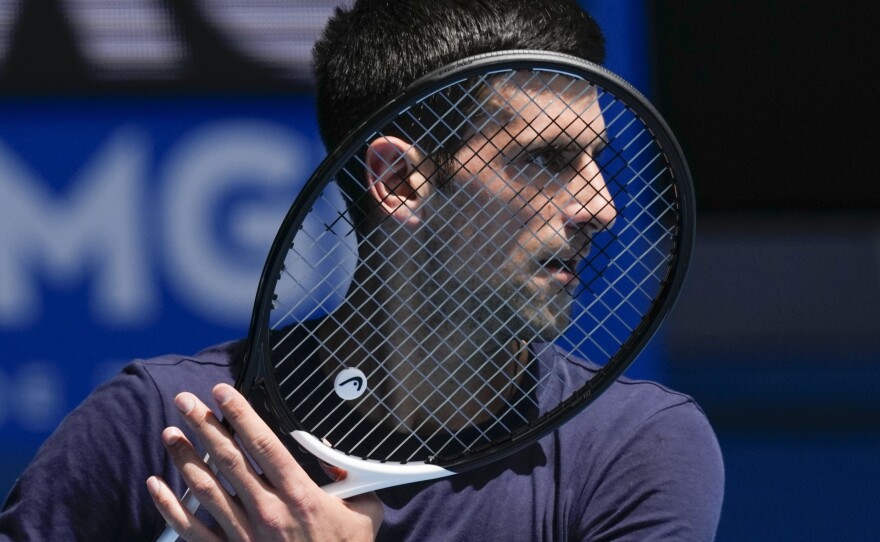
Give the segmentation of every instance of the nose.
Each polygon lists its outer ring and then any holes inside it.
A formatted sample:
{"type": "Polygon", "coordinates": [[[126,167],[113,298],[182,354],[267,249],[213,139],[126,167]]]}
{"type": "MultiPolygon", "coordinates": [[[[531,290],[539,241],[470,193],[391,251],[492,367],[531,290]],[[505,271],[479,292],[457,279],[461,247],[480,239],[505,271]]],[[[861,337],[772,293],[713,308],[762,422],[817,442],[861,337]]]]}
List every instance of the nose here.
{"type": "Polygon", "coordinates": [[[565,219],[568,227],[593,233],[612,227],[617,215],[617,210],[614,205],[611,193],[599,168],[591,160],[589,165],[571,180],[563,191],[567,199],[560,208],[565,219]]]}

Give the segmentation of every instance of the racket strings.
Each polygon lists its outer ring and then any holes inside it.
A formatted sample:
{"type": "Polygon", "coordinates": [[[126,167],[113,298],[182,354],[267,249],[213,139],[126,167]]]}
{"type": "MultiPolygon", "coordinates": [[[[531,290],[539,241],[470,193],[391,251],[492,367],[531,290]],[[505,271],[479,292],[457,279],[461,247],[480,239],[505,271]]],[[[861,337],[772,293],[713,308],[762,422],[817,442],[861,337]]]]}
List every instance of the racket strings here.
{"type": "MultiPolygon", "coordinates": [[[[426,380],[430,382],[436,380],[431,373],[423,375],[426,380]]],[[[499,423],[504,423],[496,417],[495,422],[493,426],[499,423]]],[[[497,369],[498,373],[505,369],[499,366],[497,369]]],[[[403,425],[406,420],[399,420],[399,425],[403,425]]],[[[447,397],[444,403],[450,401],[452,397],[447,397]]],[[[429,401],[432,397],[427,397],[423,403],[429,401]]],[[[454,377],[454,373],[450,373],[449,377],[451,378],[454,377]]],[[[416,428],[416,433],[422,427],[420,426],[416,428]]],[[[496,395],[499,395],[503,392],[498,391],[496,395]]],[[[472,400],[475,396],[475,394],[471,394],[472,400]]],[[[424,425],[429,420],[427,420],[421,424],[424,425]]],[[[475,374],[470,377],[475,379],[475,374]]],[[[528,421],[524,417],[522,421],[528,421]]],[[[528,397],[528,395],[522,394],[523,396],[528,397]]],[[[504,430],[509,430],[506,426],[504,430]]],[[[441,404],[437,406],[443,406],[442,402],[441,404]]],[[[445,420],[444,424],[449,421],[445,420]]],[[[439,428],[435,433],[439,432],[439,428]]]]}
{"type": "MultiPolygon", "coordinates": [[[[582,330],[588,332],[614,329],[607,323],[611,319],[616,319],[619,323],[632,327],[629,323],[633,313],[643,316],[647,314],[646,304],[650,304],[655,299],[657,289],[661,287],[672,263],[671,257],[659,247],[667,244],[673,232],[660,224],[661,217],[653,217],[651,224],[659,225],[664,234],[657,234],[653,242],[640,233],[627,241],[626,230],[617,234],[627,243],[619,245],[620,255],[611,259],[608,268],[616,272],[609,274],[615,278],[609,281],[607,272],[597,276],[597,280],[602,280],[605,294],[591,296],[591,303],[585,306],[583,310],[584,319],[590,320],[591,325],[582,330]],[[649,250],[657,253],[654,266],[648,266],[645,262],[650,259],[645,256],[649,250]],[[615,304],[607,302],[608,297],[621,300],[615,304]],[[627,304],[632,312],[625,313],[620,310],[627,304]],[[641,294],[640,304],[634,300],[636,294],[641,294]],[[605,318],[595,319],[593,314],[602,314],[605,318]],[[605,309],[601,311],[594,310],[597,304],[605,309]],[[636,273],[636,267],[641,267],[645,272],[636,273]],[[642,276],[641,280],[633,280],[634,276],[642,276]],[[648,242],[647,247],[641,246],[644,242],[648,242]]],[[[623,344],[625,337],[615,337],[614,345],[623,344]]],[[[609,355],[608,350],[603,350],[602,355],[609,355]]],[[[599,346],[601,340],[594,343],[599,346]]],[[[642,218],[643,211],[638,215],[642,218]]]]}
{"type": "MultiPolygon", "coordinates": [[[[544,140],[548,146],[554,145],[568,129],[572,125],[592,106],[593,102],[588,102],[583,111],[574,111],[567,107],[566,109],[570,110],[575,114],[576,118],[571,121],[568,125],[564,125],[556,124],[561,129],[553,138],[548,140],[544,140]]],[[[582,187],[579,191],[573,193],[569,192],[571,199],[575,199],[580,196],[580,190],[587,190],[587,186],[592,186],[595,181],[603,174],[599,168],[597,171],[593,176],[586,179],[586,186],[582,187]]],[[[595,118],[587,120],[581,132],[576,134],[573,139],[577,139],[580,135],[590,129],[592,123],[595,118]]],[[[613,199],[618,194],[612,194],[610,199],[605,200],[604,207],[613,207],[613,199]]],[[[577,175],[582,175],[582,171],[588,167],[589,162],[577,171],[577,175]]],[[[571,165],[576,156],[562,165],[567,167],[571,165]]],[[[551,121],[555,123],[557,119],[562,116],[562,112],[555,118],[551,121]]],[[[589,86],[582,94],[586,94],[592,90],[589,86]]],[[[602,197],[598,191],[592,198],[602,197]]],[[[527,121],[527,128],[532,128],[531,123],[527,121]]],[[[621,190],[625,189],[625,185],[617,188],[621,190]]],[[[539,132],[538,137],[543,138],[543,134],[539,132]]],[[[597,102],[601,94],[597,94],[596,100],[597,102]]],[[[596,134],[596,138],[601,138],[601,134],[596,134]]],[[[585,208],[590,202],[583,203],[585,208]]],[[[514,139],[520,135],[516,134],[512,139],[514,139]]],[[[540,209],[535,209],[536,213],[540,212],[540,209]]],[[[605,225],[601,229],[606,230],[605,225]]],[[[599,212],[601,212],[605,209],[600,209],[599,212]]],[[[580,150],[584,150],[582,146],[580,150]]],[[[560,211],[563,209],[556,209],[560,211]]]]}
{"type": "MultiPolygon", "coordinates": [[[[431,382],[435,380],[431,378],[431,374],[426,374],[428,375],[424,375],[429,379],[426,381],[431,382]]],[[[454,378],[456,373],[452,372],[454,373],[449,373],[449,378],[454,378]]],[[[428,357],[431,357],[432,352],[428,352],[428,357]]],[[[463,266],[470,262],[463,262],[463,266]]],[[[504,368],[500,367],[498,369],[499,371],[503,369],[504,368]]],[[[439,365],[436,367],[444,367],[443,365],[439,365]]],[[[458,381],[459,384],[462,384],[462,381],[458,381]]]]}
{"type": "Polygon", "coordinates": [[[430,376],[429,374],[428,376],[430,376]]]}
{"type": "MultiPolygon", "coordinates": [[[[365,304],[375,302],[361,284],[326,278],[329,294],[306,296],[308,311],[280,299],[272,329],[283,330],[272,347],[280,353],[275,372],[285,374],[278,386],[287,388],[286,401],[312,405],[299,421],[320,427],[332,422],[326,429],[334,444],[344,443],[348,452],[374,458],[377,453],[410,461],[425,457],[421,449],[428,449],[432,457],[453,448],[453,453],[469,450],[497,438],[496,427],[505,434],[534,421],[536,414],[524,415],[537,409],[540,403],[536,392],[545,382],[546,374],[532,381],[513,379],[496,389],[493,382],[510,368],[507,363],[497,363],[493,356],[486,356],[476,370],[468,363],[435,362],[440,346],[425,350],[422,361],[412,360],[403,371],[379,364],[367,376],[371,388],[360,402],[344,404],[322,389],[307,390],[304,383],[324,376],[325,367],[313,366],[304,381],[291,387],[287,365],[299,363],[290,346],[304,334],[317,343],[323,339],[310,326],[298,324],[319,319],[331,320],[338,333],[383,336],[383,329],[365,320],[340,319],[326,305],[341,294],[349,299],[356,290],[365,304]],[[398,391],[404,391],[415,378],[429,391],[412,392],[421,419],[414,424],[407,414],[400,414],[385,405],[398,391]],[[489,387],[492,400],[503,399],[506,404],[500,412],[481,407],[486,401],[479,395],[489,387]],[[369,428],[361,431],[359,418],[374,418],[377,412],[382,423],[369,422],[369,428]],[[457,397],[447,393],[450,386],[466,390],[457,397]],[[449,423],[466,412],[467,423],[449,423]],[[435,413],[455,403],[445,415],[435,413]],[[510,426],[511,411],[516,422],[510,426]],[[363,413],[359,405],[368,406],[363,413]],[[376,389],[386,392],[377,396],[376,389]]],[[[617,122],[628,122],[612,140],[616,144],[609,161],[617,169],[601,166],[573,193],[566,184],[562,189],[567,199],[579,202],[592,184],[603,180],[610,193],[603,205],[619,207],[618,212],[634,213],[617,232],[602,231],[607,239],[589,241],[591,256],[581,264],[595,275],[588,284],[594,294],[570,326],[584,336],[573,345],[580,348],[602,329],[613,338],[610,346],[597,345],[607,360],[624,343],[637,323],[617,313],[626,305],[632,313],[646,314],[645,303],[651,302],[665,277],[669,259],[667,238],[675,235],[667,225],[677,210],[667,204],[670,189],[657,153],[650,160],[643,157],[651,151],[652,140],[641,145],[638,133],[625,141],[620,135],[637,119],[627,119],[624,111],[608,114],[614,100],[597,115],[605,115],[608,130],[617,122]],[[601,307],[600,317],[593,317],[591,307],[601,307]],[[661,233],[645,233],[645,224],[661,233]],[[653,208],[667,206],[659,215],[653,208]],[[604,276],[611,270],[614,277],[604,276]]],[[[498,109],[488,107],[490,101],[498,98],[497,87],[474,98],[474,89],[487,86],[485,79],[462,90],[438,95],[456,115],[430,110],[393,123],[394,132],[402,134],[411,145],[406,151],[448,147],[454,134],[483,131],[502,120],[498,109]],[[450,135],[439,139],[438,132],[450,135]]],[[[515,287],[514,281],[500,270],[492,268],[491,258],[479,259],[480,249],[466,255],[456,254],[451,239],[440,239],[435,245],[446,257],[444,265],[454,268],[433,287],[449,296],[446,302],[430,304],[427,313],[449,313],[449,303],[469,287],[466,282],[455,283],[455,273],[473,272],[503,287],[515,287]]],[[[589,130],[592,121],[582,119],[590,107],[564,110],[549,121],[556,127],[555,136],[544,137],[541,127],[533,125],[541,111],[518,132],[510,132],[504,123],[501,128],[511,142],[531,129],[543,146],[556,153],[555,144],[580,119],[585,125],[575,137],[589,130]],[[566,114],[575,117],[566,123],[566,114]]],[[[320,244],[323,236],[339,236],[337,223],[344,222],[356,230],[344,211],[338,213],[315,238],[305,242],[298,234],[294,243],[291,258],[317,262],[313,273],[319,274],[322,266],[336,256],[328,252],[314,259],[307,244],[320,244]]],[[[531,193],[524,187],[514,190],[507,203],[517,199],[532,216],[562,211],[561,204],[541,193],[531,193]]],[[[453,217],[487,223],[500,218],[510,207],[504,206],[494,212],[472,200],[464,202],[466,209],[455,209],[453,217]],[[476,208],[475,215],[462,214],[476,208]]],[[[486,235],[480,248],[488,251],[523,250],[530,241],[541,241],[533,230],[531,239],[496,243],[486,235]]],[[[390,254],[390,260],[406,253],[408,247],[387,239],[375,246],[356,245],[355,250],[390,254]]],[[[357,365],[356,353],[341,351],[342,340],[334,341],[341,346],[328,354],[342,366],[357,365]]],[[[504,154],[507,149],[488,139],[476,153],[504,154]]],[[[465,337],[470,349],[477,352],[488,346],[492,338],[465,337]]],[[[515,336],[525,330],[512,314],[503,318],[502,326],[511,328],[515,336]]],[[[520,117],[540,103],[527,99],[525,105],[514,107],[508,99],[507,104],[520,117]]],[[[553,92],[554,76],[548,82],[539,77],[531,78],[531,86],[541,85],[541,92],[553,92]]],[[[500,173],[485,162],[468,180],[491,171],[497,181],[500,173]]],[[[466,335],[467,317],[450,328],[457,335],[466,335]]],[[[447,211],[456,204],[454,198],[447,198],[438,210],[447,211]]],[[[410,327],[418,315],[414,312],[401,322],[403,328],[410,327]]],[[[460,177],[466,165],[458,162],[451,177],[460,177]]],[[[575,176],[583,173],[569,159],[561,164],[575,170],[575,176]]],[[[413,331],[402,340],[416,343],[421,338],[413,331]]],[[[530,293],[524,303],[538,303],[539,293],[530,293]]],[[[421,292],[413,291],[403,302],[415,302],[421,292]]],[[[354,170],[345,169],[340,174],[356,178],[354,170]]],[[[366,281],[378,278],[378,270],[372,270],[366,281]]],[[[300,293],[305,288],[293,286],[288,294],[300,293]]],[[[415,270],[430,274],[430,267],[423,265],[415,270]]],[[[385,336],[379,346],[390,347],[390,339],[385,336]]],[[[564,232],[556,231],[559,241],[566,241],[564,232]]],[[[506,77],[505,85],[514,84],[512,74],[506,77]]],[[[565,249],[558,249],[550,257],[560,257],[565,249]]],[[[286,278],[295,283],[300,279],[289,273],[286,278]]],[[[550,175],[546,167],[540,167],[541,175],[550,175]]],[[[592,198],[601,197],[594,188],[592,198]]],[[[491,311],[490,304],[479,308],[491,311]]],[[[518,175],[528,175],[523,167],[518,175]]],[[[597,92],[596,102],[604,97],[597,92]]],[[[480,194],[489,200],[493,195],[480,194]]]]}
{"type": "MultiPolygon", "coordinates": [[[[427,382],[432,382],[435,380],[430,373],[424,375],[425,378],[427,382]]],[[[455,376],[453,372],[448,376],[451,378],[455,376]]],[[[503,370],[503,367],[499,367],[498,370],[499,371],[503,370]]],[[[425,402],[429,401],[430,399],[431,398],[425,400],[425,402]]],[[[439,368],[442,365],[438,365],[439,368]]],[[[464,383],[460,382],[458,383],[462,384],[464,383]]]]}
{"type": "MultiPolygon", "coordinates": [[[[424,375],[429,382],[434,380],[430,377],[433,375],[429,374],[426,374],[428,375],[424,375]]],[[[453,374],[449,375],[452,377],[455,375],[453,374]]]]}

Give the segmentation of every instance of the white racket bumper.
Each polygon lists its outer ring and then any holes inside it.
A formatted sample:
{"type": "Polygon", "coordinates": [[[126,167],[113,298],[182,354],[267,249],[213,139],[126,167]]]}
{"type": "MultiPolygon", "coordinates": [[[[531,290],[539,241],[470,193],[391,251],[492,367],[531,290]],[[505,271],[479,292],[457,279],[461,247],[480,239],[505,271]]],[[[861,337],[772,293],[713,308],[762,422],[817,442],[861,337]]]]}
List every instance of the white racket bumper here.
{"type": "Polygon", "coordinates": [[[352,457],[331,448],[309,433],[302,431],[293,431],[291,435],[302,447],[322,461],[345,470],[347,474],[344,479],[321,487],[325,492],[342,499],[388,487],[445,477],[456,473],[440,467],[422,462],[415,462],[403,464],[368,460],[352,457]]]}

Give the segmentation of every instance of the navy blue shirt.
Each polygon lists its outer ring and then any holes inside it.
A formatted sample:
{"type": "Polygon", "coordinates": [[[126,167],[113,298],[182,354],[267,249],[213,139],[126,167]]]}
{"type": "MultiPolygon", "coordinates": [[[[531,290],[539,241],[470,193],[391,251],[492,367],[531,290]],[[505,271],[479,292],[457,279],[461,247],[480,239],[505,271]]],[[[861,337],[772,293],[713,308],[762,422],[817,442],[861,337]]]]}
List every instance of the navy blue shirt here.
{"type": "MultiPolygon", "coordinates": [[[[714,539],[723,496],[723,466],[717,440],[705,416],[691,398],[651,382],[620,379],[589,407],[553,433],[528,448],[491,465],[448,478],[378,491],[385,508],[385,519],[377,539],[391,541],[477,541],[652,540],[707,541],[714,539]]],[[[173,424],[193,438],[172,402],[176,393],[190,390],[212,406],[210,391],[217,382],[234,382],[243,344],[238,342],[221,345],[191,357],[169,356],[132,363],[118,376],[97,390],[63,421],[13,487],[0,516],[0,540],[153,540],[165,527],[144,485],[147,476],[160,474],[181,495],[185,487],[161,444],[161,430],[173,424]]],[[[582,381],[590,366],[573,362],[555,350],[546,351],[560,371],[556,383],[564,391],[582,381]]],[[[320,484],[327,481],[316,462],[287,439],[295,456],[320,484]]],[[[203,510],[197,515],[208,520],[203,510]]]]}

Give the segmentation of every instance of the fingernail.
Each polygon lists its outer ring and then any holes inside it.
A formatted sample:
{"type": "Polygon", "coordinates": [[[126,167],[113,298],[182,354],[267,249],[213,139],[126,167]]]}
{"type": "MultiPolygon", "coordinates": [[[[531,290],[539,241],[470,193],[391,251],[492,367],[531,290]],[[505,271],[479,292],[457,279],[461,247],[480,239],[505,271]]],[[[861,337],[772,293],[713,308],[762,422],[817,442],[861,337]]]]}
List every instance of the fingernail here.
{"type": "Polygon", "coordinates": [[[182,393],[177,395],[175,399],[175,403],[178,409],[184,414],[188,414],[195,406],[195,402],[190,394],[182,393]]]}
{"type": "Polygon", "coordinates": [[[163,431],[162,436],[164,442],[168,445],[173,445],[181,438],[182,434],[178,428],[174,427],[168,427],[163,431]]]}
{"type": "Polygon", "coordinates": [[[152,476],[147,479],[146,483],[149,493],[154,496],[158,496],[160,489],[160,484],[155,476],[152,476]]]}
{"type": "Polygon", "coordinates": [[[214,390],[214,398],[218,405],[224,405],[228,403],[233,397],[232,389],[228,386],[222,385],[218,385],[214,390]]]}

